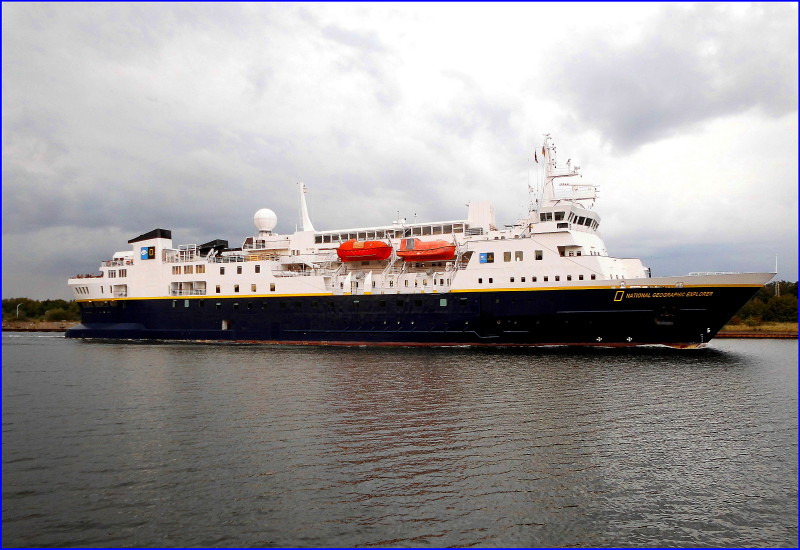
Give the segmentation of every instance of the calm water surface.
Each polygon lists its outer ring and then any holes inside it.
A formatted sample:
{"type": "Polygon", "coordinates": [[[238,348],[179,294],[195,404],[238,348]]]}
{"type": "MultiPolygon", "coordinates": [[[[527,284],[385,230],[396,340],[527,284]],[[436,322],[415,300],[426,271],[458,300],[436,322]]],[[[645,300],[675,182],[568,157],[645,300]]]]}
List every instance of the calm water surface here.
{"type": "Polygon", "coordinates": [[[3,546],[797,546],[797,341],[787,340],[717,340],[706,350],[575,350],[375,349],[73,341],[58,333],[3,333],[3,546]]]}

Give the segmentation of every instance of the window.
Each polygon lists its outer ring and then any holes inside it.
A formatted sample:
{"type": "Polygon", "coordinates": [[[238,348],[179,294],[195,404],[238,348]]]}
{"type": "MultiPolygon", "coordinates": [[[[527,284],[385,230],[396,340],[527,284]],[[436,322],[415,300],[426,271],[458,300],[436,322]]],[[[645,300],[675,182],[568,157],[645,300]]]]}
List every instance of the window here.
{"type": "Polygon", "coordinates": [[[224,275],[225,273],[225,268],[226,267],[222,266],[220,268],[220,275],[224,275]]]}
{"type": "Polygon", "coordinates": [[[572,276],[571,275],[567,275],[567,281],[571,281],[572,280],[572,276]]]}
{"type": "Polygon", "coordinates": [[[542,260],[543,258],[543,251],[541,250],[535,250],[535,260],[542,260]]]}
{"type": "Polygon", "coordinates": [[[222,308],[222,304],[218,302],[215,305],[216,309],[220,309],[222,308]]]}
{"type": "Polygon", "coordinates": [[[216,285],[216,292],[218,295],[221,291],[221,289],[220,285],[216,285]]]}
{"type": "Polygon", "coordinates": [[[239,292],[239,286],[240,285],[236,284],[234,286],[234,292],[237,293],[239,292]]]}
{"type": "Polygon", "coordinates": [[[523,260],[523,251],[515,251],[515,261],[518,262],[523,260]]]}
{"type": "Polygon", "coordinates": [[[478,284],[482,284],[483,283],[483,279],[482,278],[478,278],[478,284]]]}
{"type": "Polygon", "coordinates": [[[276,286],[275,283],[270,283],[270,291],[273,292],[276,290],[276,286]]]}
{"type": "Polygon", "coordinates": [[[595,274],[591,274],[591,280],[596,280],[596,276],[595,274]]]}
{"type": "Polygon", "coordinates": [[[555,281],[560,281],[560,276],[558,275],[555,276],[555,281]]]}
{"type": "Polygon", "coordinates": [[[196,267],[195,272],[198,274],[204,274],[205,272],[205,265],[201,264],[194,266],[196,267]]]}
{"type": "Polygon", "coordinates": [[[544,276],[543,279],[544,282],[547,282],[549,280],[548,277],[549,276],[544,276]]]}
{"type": "Polygon", "coordinates": [[[532,276],[531,281],[533,282],[537,282],[537,278],[536,276],[532,276]]]}
{"type": "Polygon", "coordinates": [[[584,277],[581,273],[579,276],[579,280],[584,280],[584,277]]]}
{"type": "Polygon", "coordinates": [[[446,307],[447,305],[447,299],[445,298],[441,298],[439,301],[440,308],[441,307],[446,307]]]}
{"type": "Polygon", "coordinates": [[[177,300],[172,300],[172,307],[175,308],[177,303],[177,300]]]}
{"type": "Polygon", "coordinates": [[[237,274],[242,274],[242,266],[237,266],[237,274]]]}
{"type": "Polygon", "coordinates": [[[480,261],[480,263],[494,263],[494,253],[492,252],[488,252],[484,253],[480,253],[479,257],[480,261]]]}
{"type": "Polygon", "coordinates": [[[108,270],[108,277],[111,278],[115,278],[116,276],[116,271],[114,270],[108,270]]]}
{"type": "Polygon", "coordinates": [[[520,278],[520,279],[522,283],[526,282],[526,278],[524,276],[520,278]]]}
{"type": "Polygon", "coordinates": [[[541,213],[540,216],[540,221],[543,222],[548,221],[552,221],[553,219],[553,213],[549,212],[547,213],[541,213]]]}
{"type": "Polygon", "coordinates": [[[260,273],[260,265],[255,265],[254,269],[256,274],[260,273]]]}
{"type": "Polygon", "coordinates": [[[190,301],[187,299],[185,299],[184,302],[184,307],[187,308],[190,306],[190,301]]]}
{"type": "Polygon", "coordinates": [[[513,283],[515,282],[515,277],[511,276],[513,277],[510,277],[510,282],[513,283]]]}
{"type": "Polygon", "coordinates": [[[257,287],[256,284],[251,284],[251,292],[256,292],[257,287]]]}
{"type": "Polygon", "coordinates": [[[565,212],[561,211],[559,212],[555,212],[555,221],[563,221],[565,214],[565,212]]]}
{"type": "Polygon", "coordinates": [[[126,277],[127,273],[127,270],[125,269],[120,269],[118,273],[119,277],[126,277]]]}
{"type": "Polygon", "coordinates": [[[493,278],[489,278],[488,281],[489,284],[492,284],[493,282],[493,278]]]}
{"type": "Polygon", "coordinates": [[[504,262],[510,262],[511,260],[511,252],[509,251],[503,253],[504,255],[504,262]]]}
{"type": "Polygon", "coordinates": [[[193,265],[187,265],[183,266],[183,273],[186,274],[193,274],[193,265]]]}

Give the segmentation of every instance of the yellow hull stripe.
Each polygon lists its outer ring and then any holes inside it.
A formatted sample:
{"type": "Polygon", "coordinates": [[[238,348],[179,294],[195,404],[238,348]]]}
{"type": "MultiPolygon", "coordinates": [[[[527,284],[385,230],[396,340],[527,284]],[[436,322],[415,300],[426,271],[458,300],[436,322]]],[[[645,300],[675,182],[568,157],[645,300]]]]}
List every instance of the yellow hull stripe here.
{"type": "MultiPolygon", "coordinates": [[[[617,285],[609,286],[584,286],[550,287],[498,288],[488,288],[456,289],[444,292],[432,292],[441,297],[448,294],[490,292],[520,292],[570,290],[609,290],[634,292],[663,291],[680,291],[687,288],[760,288],[764,286],[760,284],[711,284],[707,285],[686,285],[682,287],[666,286],[647,286],[621,287],[617,285]]],[[[375,292],[361,294],[321,292],[322,293],[306,293],[284,294],[272,293],[268,294],[206,295],[178,296],[108,298],[75,299],[76,302],[131,301],[140,300],[177,300],[218,299],[247,299],[266,298],[347,296],[382,295],[375,292]]],[[[410,293],[402,293],[390,292],[383,295],[400,296],[407,297],[428,294],[424,292],[410,293]]]]}

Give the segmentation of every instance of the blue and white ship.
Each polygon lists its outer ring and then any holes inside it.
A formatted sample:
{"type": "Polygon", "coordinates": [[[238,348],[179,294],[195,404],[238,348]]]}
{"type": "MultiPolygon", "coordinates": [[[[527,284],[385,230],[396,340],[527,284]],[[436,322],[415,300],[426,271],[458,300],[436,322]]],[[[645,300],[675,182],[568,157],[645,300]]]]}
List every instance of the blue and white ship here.
{"type": "Polygon", "coordinates": [[[274,233],[278,217],[266,207],[255,212],[256,235],[246,238],[241,247],[230,248],[225,240],[174,246],[170,230],[158,228],[127,241],[130,247],[101,263],[99,274],[73,277],[67,282],[81,309],[81,323],[66,332],[68,338],[199,340],[341,345],[550,345],[627,346],[659,344],[676,347],[696,347],[709,341],[750,297],[771,279],[775,273],[692,273],[679,276],[653,277],[639,259],[610,256],[599,233],[600,217],[592,209],[597,195],[595,185],[578,183],[579,167],[569,162],[559,167],[552,140],[547,136],[537,159],[544,166],[541,189],[534,191],[527,216],[502,229],[496,224],[493,206],[485,201],[469,203],[466,219],[411,224],[401,219],[385,226],[319,231],[314,228],[307,211],[304,185],[299,183],[302,229],[287,235],[274,233]]]}

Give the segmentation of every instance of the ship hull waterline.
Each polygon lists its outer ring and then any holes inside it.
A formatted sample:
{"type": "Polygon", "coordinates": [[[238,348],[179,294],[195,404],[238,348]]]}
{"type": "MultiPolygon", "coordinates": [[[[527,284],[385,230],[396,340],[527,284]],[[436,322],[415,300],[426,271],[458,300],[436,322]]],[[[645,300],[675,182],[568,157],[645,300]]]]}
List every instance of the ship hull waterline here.
{"type": "Polygon", "coordinates": [[[81,302],[82,323],[65,331],[68,338],[216,341],[314,345],[389,346],[616,346],[663,345],[687,349],[706,344],[759,288],[745,285],[643,291],[616,288],[464,292],[417,294],[387,294],[223,297],[203,296],[81,302]]]}

